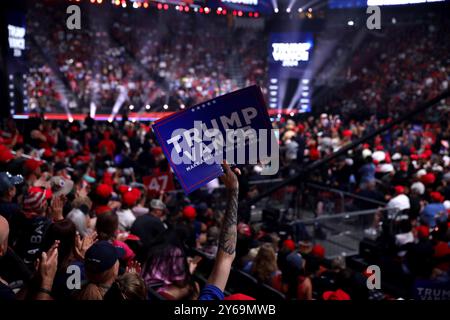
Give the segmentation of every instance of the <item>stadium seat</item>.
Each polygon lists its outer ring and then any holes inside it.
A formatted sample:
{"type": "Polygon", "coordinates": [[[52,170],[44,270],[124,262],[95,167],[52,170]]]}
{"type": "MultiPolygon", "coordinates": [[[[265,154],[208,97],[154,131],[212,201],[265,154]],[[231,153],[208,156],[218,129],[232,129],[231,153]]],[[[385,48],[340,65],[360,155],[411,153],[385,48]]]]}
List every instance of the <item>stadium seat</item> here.
{"type": "Polygon", "coordinates": [[[280,292],[277,290],[266,284],[260,284],[256,291],[256,293],[254,297],[258,300],[268,301],[275,302],[280,302],[285,300],[285,295],[280,292]]]}
{"type": "Polygon", "coordinates": [[[241,293],[246,294],[250,296],[255,296],[259,288],[258,283],[256,279],[250,275],[242,271],[232,268],[230,275],[229,281],[226,289],[232,293],[241,293]]]}

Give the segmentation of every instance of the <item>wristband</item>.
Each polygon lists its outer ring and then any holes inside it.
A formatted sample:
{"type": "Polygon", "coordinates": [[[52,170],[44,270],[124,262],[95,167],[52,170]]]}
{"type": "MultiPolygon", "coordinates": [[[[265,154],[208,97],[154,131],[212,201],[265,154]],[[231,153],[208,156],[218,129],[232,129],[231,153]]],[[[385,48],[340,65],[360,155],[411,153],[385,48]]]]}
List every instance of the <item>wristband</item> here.
{"type": "Polygon", "coordinates": [[[52,295],[51,291],[45,288],[42,288],[42,287],[38,289],[38,292],[48,294],[50,296],[52,295]]]}

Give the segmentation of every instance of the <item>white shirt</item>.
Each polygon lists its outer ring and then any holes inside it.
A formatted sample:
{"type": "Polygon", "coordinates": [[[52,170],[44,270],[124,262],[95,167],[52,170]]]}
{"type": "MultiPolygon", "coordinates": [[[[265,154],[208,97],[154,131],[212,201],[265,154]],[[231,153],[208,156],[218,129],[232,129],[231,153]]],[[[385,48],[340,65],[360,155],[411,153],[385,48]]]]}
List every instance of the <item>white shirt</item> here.
{"type": "Polygon", "coordinates": [[[401,211],[408,209],[410,209],[410,201],[408,197],[404,194],[399,194],[391,199],[387,204],[389,215],[394,215],[396,212],[396,210],[401,211]]]}
{"type": "Polygon", "coordinates": [[[119,230],[124,231],[129,231],[136,218],[131,209],[124,209],[126,210],[121,210],[117,211],[117,214],[119,222],[119,230]]]}

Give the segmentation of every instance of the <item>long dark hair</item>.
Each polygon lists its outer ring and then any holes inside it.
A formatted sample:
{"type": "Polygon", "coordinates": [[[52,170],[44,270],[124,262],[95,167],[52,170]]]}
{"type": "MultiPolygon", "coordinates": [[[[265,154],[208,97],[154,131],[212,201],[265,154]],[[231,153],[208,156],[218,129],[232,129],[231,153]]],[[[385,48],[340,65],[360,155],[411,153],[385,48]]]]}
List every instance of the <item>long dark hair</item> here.
{"type": "Polygon", "coordinates": [[[96,230],[98,235],[98,239],[107,241],[114,240],[116,236],[116,232],[119,226],[119,222],[117,214],[113,212],[108,212],[98,215],[96,223],[96,230]]]}
{"type": "Polygon", "coordinates": [[[56,239],[60,241],[58,248],[58,270],[66,270],[69,265],[75,258],[74,253],[75,249],[76,227],[72,221],[68,219],[62,219],[64,220],[57,221],[51,224],[47,230],[45,235],[43,241],[41,249],[44,252],[48,251],[55,241],[56,239]]]}
{"type": "Polygon", "coordinates": [[[191,297],[196,294],[196,287],[190,273],[184,244],[188,236],[184,229],[174,228],[164,232],[157,237],[148,251],[146,260],[142,272],[143,277],[147,284],[147,286],[162,280],[165,284],[169,283],[181,288],[189,286],[189,292],[188,296],[191,297]],[[157,279],[152,278],[156,271],[158,271],[159,278],[157,279]]]}

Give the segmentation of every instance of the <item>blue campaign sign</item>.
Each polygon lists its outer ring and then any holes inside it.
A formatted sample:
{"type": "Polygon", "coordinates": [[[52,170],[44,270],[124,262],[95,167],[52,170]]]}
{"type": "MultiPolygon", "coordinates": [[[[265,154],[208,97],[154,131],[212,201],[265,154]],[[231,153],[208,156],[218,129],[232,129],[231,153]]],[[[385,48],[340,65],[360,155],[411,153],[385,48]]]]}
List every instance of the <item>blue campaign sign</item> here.
{"type": "MultiPolygon", "coordinates": [[[[185,192],[189,193],[199,188],[222,174],[221,159],[230,159],[226,155],[229,146],[225,142],[230,131],[234,129],[243,129],[239,132],[256,132],[257,136],[253,140],[248,137],[240,140],[241,144],[237,143],[232,153],[238,159],[243,154],[249,155],[247,163],[254,163],[259,160],[260,152],[256,159],[251,159],[250,152],[251,147],[261,140],[259,135],[260,129],[271,129],[272,127],[262,93],[258,86],[251,86],[246,88],[224,95],[170,115],[155,122],[153,128],[158,141],[185,192]],[[218,137],[223,137],[222,142],[218,137]]],[[[270,144],[267,149],[270,153],[270,144]]]]}

